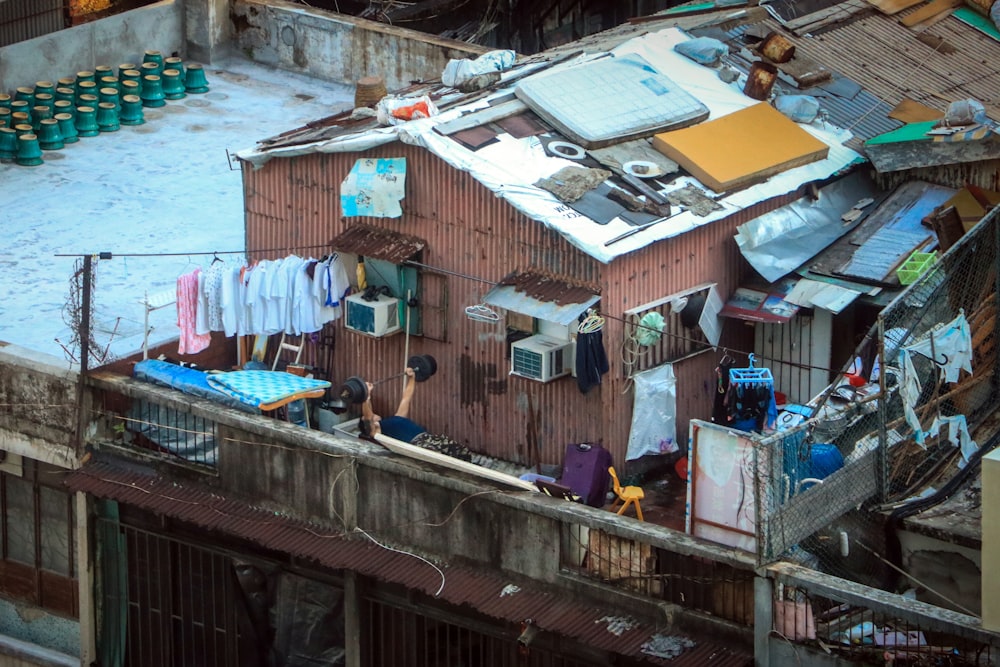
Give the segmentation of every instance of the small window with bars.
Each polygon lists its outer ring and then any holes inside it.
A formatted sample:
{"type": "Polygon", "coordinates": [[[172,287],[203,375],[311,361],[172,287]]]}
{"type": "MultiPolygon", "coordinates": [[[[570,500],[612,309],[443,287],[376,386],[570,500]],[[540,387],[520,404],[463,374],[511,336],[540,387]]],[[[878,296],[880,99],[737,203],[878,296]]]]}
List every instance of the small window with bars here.
{"type": "Polygon", "coordinates": [[[712,283],[697,286],[648,303],[625,312],[625,338],[622,349],[622,356],[626,374],[630,376],[639,372],[710,350],[718,341],[718,326],[717,315],[721,303],[712,283]],[[712,335],[716,342],[709,340],[708,334],[712,335]]]}

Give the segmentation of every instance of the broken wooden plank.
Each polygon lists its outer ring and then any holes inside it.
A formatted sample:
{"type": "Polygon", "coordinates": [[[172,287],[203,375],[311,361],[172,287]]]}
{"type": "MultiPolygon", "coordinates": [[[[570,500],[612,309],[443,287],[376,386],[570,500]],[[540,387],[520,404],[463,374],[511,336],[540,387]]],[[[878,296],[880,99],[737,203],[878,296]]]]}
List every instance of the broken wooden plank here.
{"type": "Polygon", "coordinates": [[[528,107],[520,100],[516,98],[508,101],[463,115],[456,119],[441,124],[435,127],[437,132],[443,135],[450,135],[460,131],[469,129],[499,120],[526,111],[528,107]]]}
{"type": "Polygon", "coordinates": [[[957,8],[963,4],[963,0],[932,0],[932,1],[900,19],[900,22],[907,27],[912,27],[945,11],[957,8]]]}
{"type": "MultiPolygon", "coordinates": [[[[933,16],[910,27],[921,34],[927,29],[945,19],[955,11],[955,8],[949,8],[933,16]]],[[[918,35],[919,40],[920,35],[918,35]]]]}
{"type": "Polygon", "coordinates": [[[783,26],[798,36],[847,19],[861,12],[869,10],[870,6],[866,0],[847,0],[831,7],[808,14],[786,22],[783,26]]]}
{"type": "Polygon", "coordinates": [[[868,0],[868,2],[880,12],[887,15],[893,15],[901,11],[922,3],[925,0],[868,0]]]}
{"type": "Polygon", "coordinates": [[[809,88],[830,79],[832,75],[831,71],[816,61],[798,54],[797,56],[790,61],[776,65],[780,71],[792,78],[799,89],[809,88]]]}

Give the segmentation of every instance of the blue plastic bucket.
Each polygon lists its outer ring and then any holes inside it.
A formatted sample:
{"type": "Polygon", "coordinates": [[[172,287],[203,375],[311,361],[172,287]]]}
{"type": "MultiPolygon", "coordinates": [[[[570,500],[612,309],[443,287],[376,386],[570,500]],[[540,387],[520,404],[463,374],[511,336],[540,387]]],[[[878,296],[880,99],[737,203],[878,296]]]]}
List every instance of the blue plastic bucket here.
{"type": "Polygon", "coordinates": [[[816,443],[811,446],[811,477],[819,479],[824,479],[843,467],[844,461],[842,454],[836,446],[832,444],[822,443],[816,443]]]}

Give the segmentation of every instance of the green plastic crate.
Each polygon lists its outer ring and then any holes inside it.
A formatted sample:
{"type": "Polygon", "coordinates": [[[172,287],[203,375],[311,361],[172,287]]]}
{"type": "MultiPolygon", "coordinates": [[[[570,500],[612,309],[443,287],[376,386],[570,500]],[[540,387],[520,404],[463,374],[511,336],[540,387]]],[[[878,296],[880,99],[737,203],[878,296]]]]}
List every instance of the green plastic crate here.
{"type": "Polygon", "coordinates": [[[915,252],[895,271],[901,285],[909,285],[913,283],[922,275],[935,264],[937,260],[937,256],[936,252],[927,253],[915,252]]]}

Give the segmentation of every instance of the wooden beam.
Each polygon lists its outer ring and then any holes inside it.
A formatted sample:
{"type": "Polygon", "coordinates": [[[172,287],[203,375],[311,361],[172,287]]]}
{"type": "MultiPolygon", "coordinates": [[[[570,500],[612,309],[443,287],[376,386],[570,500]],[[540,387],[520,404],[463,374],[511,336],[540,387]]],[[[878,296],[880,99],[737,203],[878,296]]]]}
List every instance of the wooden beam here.
{"type": "Polygon", "coordinates": [[[887,15],[893,15],[901,11],[922,3],[925,0],[868,0],[868,2],[880,12],[887,15]]]}
{"type": "Polygon", "coordinates": [[[795,34],[800,35],[815,31],[823,27],[843,21],[859,13],[871,9],[871,5],[865,0],[847,0],[831,7],[808,14],[786,22],[784,27],[795,34]]]}
{"type": "Polygon", "coordinates": [[[932,0],[932,1],[900,19],[900,22],[907,27],[912,27],[937,15],[942,12],[956,8],[963,4],[963,0],[932,0]]]}

